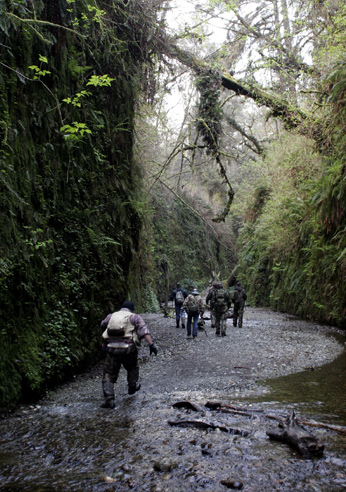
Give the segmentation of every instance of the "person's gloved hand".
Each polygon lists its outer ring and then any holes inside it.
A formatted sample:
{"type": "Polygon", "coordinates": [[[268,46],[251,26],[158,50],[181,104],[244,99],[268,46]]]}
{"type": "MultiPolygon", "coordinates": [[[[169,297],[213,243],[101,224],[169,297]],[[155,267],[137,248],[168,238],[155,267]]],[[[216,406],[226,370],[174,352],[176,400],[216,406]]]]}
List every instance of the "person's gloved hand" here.
{"type": "Polygon", "coordinates": [[[154,352],[155,356],[156,356],[158,352],[158,350],[155,344],[153,343],[151,344],[149,348],[150,348],[150,354],[151,356],[154,352]]]}

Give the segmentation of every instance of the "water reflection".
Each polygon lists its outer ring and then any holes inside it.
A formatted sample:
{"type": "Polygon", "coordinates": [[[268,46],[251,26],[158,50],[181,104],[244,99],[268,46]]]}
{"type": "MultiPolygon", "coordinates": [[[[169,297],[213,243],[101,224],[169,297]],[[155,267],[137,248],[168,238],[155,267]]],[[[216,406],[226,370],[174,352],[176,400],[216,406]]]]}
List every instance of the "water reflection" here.
{"type": "Polygon", "coordinates": [[[334,423],[340,425],[346,425],[346,350],[339,357],[332,362],[314,370],[308,370],[275,379],[264,380],[258,382],[269,388],[270,392],[253,400],[259,402],[275,402],[289,404],[297,404],[293,406],[300,408],[304,413],[312,415],[323,415],[323,419],[327,422],[334,423]]]}

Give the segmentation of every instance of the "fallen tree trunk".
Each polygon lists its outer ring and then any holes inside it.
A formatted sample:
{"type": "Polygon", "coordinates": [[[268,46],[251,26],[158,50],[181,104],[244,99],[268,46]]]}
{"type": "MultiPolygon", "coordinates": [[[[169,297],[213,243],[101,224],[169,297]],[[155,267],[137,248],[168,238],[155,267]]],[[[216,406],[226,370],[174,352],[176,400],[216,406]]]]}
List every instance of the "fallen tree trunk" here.
{"type": "MultiPolygon", "coordinates": [[[[212,410],[217,410],[224,413],[238,413],[242,415],[254,416],[251,413],[263,413],[264,418],[280,421],[278,422],[285,423],[285,417],[280,417],[276,415],[269,414],[265,414],[262,409],[249,409],[226,404],[219,402],[208,402],[204,405],[212,410]]],[[[311,420],[303,419],[296,418],[297,423],[299,424],[317,428],[323,428],[337,432],[346,435],[346,427],[337,425],[324,423],[311,420]]]]}
{"type": "Polygon", "coordinates": [[[250,433],[248,431],[244,430],[237,429],[226,426],[222,426],[222,425],[195,420],[181,420],[177,421],[168,421],[169,425],[173,426],[188,427],[193,427],[201,429],[218,429],[226,433],[239,435],[243,437],[247,437],[250,433]]]}
{"type": "Polygon", "coordinates": [[[219,402],[213,402],[209,401],[204,405],[208,408],[212,410],[219,410],[221,411],[225,409],[246,412],[258,412],[263,413],[263,409],[248,409],[243,407],[239,407],[232,405],[226,404],[219,402]]]}
{"type": "Polygon", "coordinates": [[[173,407],[176,408],[183,408],[192,410],[200,412],[203,412],[203,408],[200,406],[199,405],[187,400],[183,400],[185,401],[179,401],[173,404],[173,407]]]}
{"type": "Polygon", "coordinates": [[[302,457],[307,458],[320,457],[323,455],[324,445],[319,443],[316,437],[299,425],[295,417],[294,412],[285,419],[284,423],[279,424],[279,430],[270,430],[265,433],[269,436],[269,438],[286,443],[298,451],[302,457]]]}

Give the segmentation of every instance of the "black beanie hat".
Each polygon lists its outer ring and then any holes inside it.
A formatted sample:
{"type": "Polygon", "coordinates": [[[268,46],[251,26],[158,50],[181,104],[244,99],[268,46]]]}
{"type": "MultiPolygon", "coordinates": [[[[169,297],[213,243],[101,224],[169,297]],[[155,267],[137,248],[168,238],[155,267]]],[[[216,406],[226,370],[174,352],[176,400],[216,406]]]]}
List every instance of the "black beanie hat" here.
{"type": "Polygon", "coordinates": [[[126,308],[130,310],[132,312],[134,312],[135,307],[134,306],[133,302],[129,301],[125,301],[124,303],[123,301],[122,308],[126,308]]]}

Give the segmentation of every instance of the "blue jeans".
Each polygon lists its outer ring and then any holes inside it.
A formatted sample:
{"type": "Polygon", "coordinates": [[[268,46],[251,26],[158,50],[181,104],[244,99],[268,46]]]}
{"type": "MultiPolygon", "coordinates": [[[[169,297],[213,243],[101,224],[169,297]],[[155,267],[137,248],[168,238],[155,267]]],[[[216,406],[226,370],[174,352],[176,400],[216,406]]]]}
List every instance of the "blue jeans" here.
{"type": "Polygon", "coordinates": [[[176,326],[179,327],[180,318],[181,316],[180,317],[180,312],[182,305],[183,304],[179,305],[175,304],[176,323],[176,326]]]}
{"type": "Polygon", "coordinates": [[[189,314],[188,312],[187,327],[187,335],[190,336],[191,334],[191,324],[193,319],[193,336],[195,337],[197,336],[198,324],[199,312],[195,312],[197,313],[193,313],[189,314]]]}

